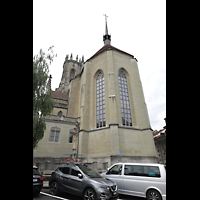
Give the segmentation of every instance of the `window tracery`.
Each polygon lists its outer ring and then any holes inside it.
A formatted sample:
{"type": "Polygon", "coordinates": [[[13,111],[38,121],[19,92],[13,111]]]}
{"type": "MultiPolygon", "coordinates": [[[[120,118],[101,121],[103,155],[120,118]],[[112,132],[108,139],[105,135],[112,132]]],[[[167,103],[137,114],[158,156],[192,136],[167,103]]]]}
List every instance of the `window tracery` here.
{"type": "Polygon", "coordinates": [[[96,80],[96,126],[97,128],[106,126],[105,108],[105,93],[104,80],[104,76],[102,72],[99,72],[99,73],[96,80]]]}
{"type": "Polygon", "coordinates": [[[127,80],[126,75],[124,70],[120,70],[118,76],[119,83],[120,99],[121,108],[122,120],[122,124],[128,126],[132,126],[132,121],[130,108],[129,99],[127,83],[127,80]]]}

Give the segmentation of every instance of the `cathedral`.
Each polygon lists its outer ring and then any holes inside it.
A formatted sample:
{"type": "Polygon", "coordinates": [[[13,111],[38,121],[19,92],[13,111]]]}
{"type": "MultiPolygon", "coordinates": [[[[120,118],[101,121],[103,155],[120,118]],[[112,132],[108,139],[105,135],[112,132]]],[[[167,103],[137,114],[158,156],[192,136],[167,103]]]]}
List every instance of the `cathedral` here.
{"type": "MultiPolygon", "coordinates": [[[[51,115],[45,118],[46,126],[43,139],[39,141],[37,148],[33,151],[33,161],[42,171],[55,170],[60,164],[65,163],[67,158],[80,158],[91,167],[99,171],[105,170],[108,167],[117,162],[135,162],[158,163],[155,146],[144,96],[138,68],[138,61],[134,56],[111,45],[111,35],[108,34],[107,19],[105,20],[105,34],[103,38],[104,45],[93,55],[84,62],[84,57],[78,60],[78,56],[74,60],[72,54],[65,58],[61,80],[58,88],[54,92],[52,89],[52,97],[57,103],[55,104],[51,115]]],[[[51,78],[48,85],[51,85],[51,78]]]]}

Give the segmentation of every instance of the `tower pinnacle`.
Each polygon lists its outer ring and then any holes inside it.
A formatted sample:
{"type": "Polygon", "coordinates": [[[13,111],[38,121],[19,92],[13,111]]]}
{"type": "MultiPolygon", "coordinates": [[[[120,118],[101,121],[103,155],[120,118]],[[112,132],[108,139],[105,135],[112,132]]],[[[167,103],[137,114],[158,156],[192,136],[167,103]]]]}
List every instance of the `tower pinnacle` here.
{"type": "Polygon", "coordinates": [[[105,18],[105,35],[103,37],[104,45],[110,44],[108,45],[110,45],[111,39],[111,35],[108,34],[107,20],[107,16],[108,17],[106,14],[104,14],[105,18]]]}

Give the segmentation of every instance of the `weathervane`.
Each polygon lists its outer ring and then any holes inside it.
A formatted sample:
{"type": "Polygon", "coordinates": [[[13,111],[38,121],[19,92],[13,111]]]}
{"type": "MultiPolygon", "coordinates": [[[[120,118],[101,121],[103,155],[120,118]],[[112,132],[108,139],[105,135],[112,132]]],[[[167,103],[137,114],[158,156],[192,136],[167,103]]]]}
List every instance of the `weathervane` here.
{"type": "Polygon", "coordinates": [[[105,20],[107,21],[107,17],[109,17],[105,14],[102,16],[105,16],[105,20]]]}

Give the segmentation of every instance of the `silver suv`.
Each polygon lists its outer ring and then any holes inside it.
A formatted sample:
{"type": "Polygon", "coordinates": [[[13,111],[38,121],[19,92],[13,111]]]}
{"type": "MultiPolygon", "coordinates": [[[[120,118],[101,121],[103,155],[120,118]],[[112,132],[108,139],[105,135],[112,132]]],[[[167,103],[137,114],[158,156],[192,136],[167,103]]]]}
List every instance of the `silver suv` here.
{"type": "Polygon", "coordinates": [[[56,195],[60,192],[58,191],[63,191],[69,193],[79,196],[82,196],[84,200],[114,200],[118,199],[118,191],[117,186],[115,182],[106,178],[104,178],[98,173],[86,165],[79,162],[72,163],[68,163],[63,165],[57,168],[52,174],[49,182],[50,192],[52,195],[56,195]]]}

